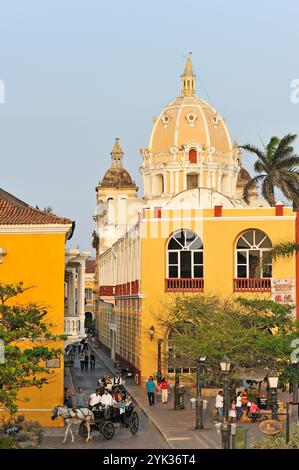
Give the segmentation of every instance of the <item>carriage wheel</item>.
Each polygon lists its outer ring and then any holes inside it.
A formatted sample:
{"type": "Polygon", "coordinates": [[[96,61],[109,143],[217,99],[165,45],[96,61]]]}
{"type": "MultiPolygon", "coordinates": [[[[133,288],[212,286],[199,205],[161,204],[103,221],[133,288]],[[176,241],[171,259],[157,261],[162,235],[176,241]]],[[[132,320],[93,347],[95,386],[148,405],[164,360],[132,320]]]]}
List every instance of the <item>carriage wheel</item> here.
{"type": "Polygon", "coordinates": [[[103,425],[101,431],[103,436],[105,440],[111,440],[114,436],[115,432],[115,428],[112,422],[110,421],[106,421],[103,425]]]}
{"type": "Polygon", "coordinates": [[[133,411],[130,417],[129,426],[131,432],[134,436],[138,431],[139,427],[139,417],[136,411],[133,411]]]}
{"type": "Polygon", "coordinates": [[[79,428],[79,434],[81,438],[86,440],[88,435],[87,427],[85,422],[81,422],[79,428]]]}

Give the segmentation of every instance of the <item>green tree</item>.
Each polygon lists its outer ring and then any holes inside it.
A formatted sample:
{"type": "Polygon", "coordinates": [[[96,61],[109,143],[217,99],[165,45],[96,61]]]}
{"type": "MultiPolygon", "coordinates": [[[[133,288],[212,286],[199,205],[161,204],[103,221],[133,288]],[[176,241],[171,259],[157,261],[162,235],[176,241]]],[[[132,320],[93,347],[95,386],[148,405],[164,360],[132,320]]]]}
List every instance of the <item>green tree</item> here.
{"type": "Polygon", "coordinates": [[[46,317],[46,310],[37,304],[31,303],[24,305],[17,304],[15,298],[24,292],[25,288],[22,282],[15,284],[2,284],[0,281],[0,339],[4,342],[5,358],[5,362],[0,364],[0,406],[11,413],[15,413],[18,409],[16,402],[18,401],[18,392],[22,389],[33,387],[42,388],[49,380],[51,373],[45,366],[45,360],[59,357],[63,352],[60,348],[48,347],[45,340],[52,341],[62,340],[65,336],[56,336],[51,331],[53,325],[47,322],[46,317]]]}
{"type": "Polygon", "coordinates": [[[213,296],[195,295],[189,296],[184,295],[175,297],[173,301],[164,306],[163,312],[160,316],[160,325],[171,332],[172,351],[169,359],[175,367],[185,367],[194,365],[197,358],[203,356],[208,356],[208,370],[212,379],[219,377],[219,363],[223,356],[227,355],[235,367],[245,367],[249,368],[262,367],[269,368],[276,367],[286,379],[290,376],[292,368],[290,364],[291,342],[296,335],[296,326],[290,315],[293,306],[281,305],[270,300],[252,300],[240,298],[235,301],[223,299],[213,296]]]}
{"type": "Polygon", "coordinates": [[[272,137],[269,142],[263,150],[253,145],[249,144],[241,146],[241,148],[255,155],[257,159],[254,164],[254,169],[257,175],[250,180],[244,188],[243,197],[246,203],[248,203],[251,190],[260,184],[262,194],[271,206],[275,206],[275,188],[280,189],[286,198],[293,201],[296,207],[299,207],[299,174],[298,170],[299,162],[299,158],[294,152],[293,143],[298,135],[295,134],[288,134],[280,139],[277,137],[272,137]]]}

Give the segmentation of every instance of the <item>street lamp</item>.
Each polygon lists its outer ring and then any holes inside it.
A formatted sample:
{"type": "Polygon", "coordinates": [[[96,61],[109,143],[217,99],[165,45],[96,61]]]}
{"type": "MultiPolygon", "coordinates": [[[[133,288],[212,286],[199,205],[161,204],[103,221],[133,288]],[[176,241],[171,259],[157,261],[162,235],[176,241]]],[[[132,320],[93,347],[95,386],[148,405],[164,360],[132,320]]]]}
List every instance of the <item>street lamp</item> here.
{"type": "Polygon", "coordinates": [[[206,356],[202,356],[197,360],[197,364],[196,371],[197,371],[196,378],[197,378],[196,385],[196,396],[196,421],[195,428],[196,430],[205,428],[204,427],[203,422],[203,400],[201,394],[201,373],[207,358],[206,356]]]}
{"type": "Polygon", "coordinates": [[[271,395],[270,402],[271,409],[272,413],[272,419],[278,419],[277,410],[278,412],[278,403],[277,396],[278,394],[277,389],[279,377],[279,374],[277,370],[273,370],[268,373],[267,379],[268,381],[268,387],[269,385],[271,395]]]}
{"type": "MultiPolygon", "coordinates": [[[[292,361],[293,373],[294,378],[293,379],[293,403],[298,403],[298,383],[296,378],[297,374],[298,360],[294,358],[292,361]]],[[[299,422],[299,404],[297,407],[297,422],[299,422]]]]}
{"type": "Polygon", "coordinates": [[[149,330],[149,333],[151,341],[153,340],[155,332],[155,329],[153,325],[152,325],[149,330]]]}
{"type": "Polygon", "coordinates": [[[157,382],[160,383],[162,379],[162,371],[161,362],[162,364],[161,355],[161,346],[163,341],[162,339],[158,339],[158,357],[157,378],[157,382]]]}
{"type": "Polygon", "coordinates": [[[223,410],[223,420],[221,424],[222,444],[223,449],[230,449],[230,434],[231,426],[229,422],[229,382],[229,376],[231,365],[230,361],[225,355],[220,362],[220,367],[223,374],[223,387],[224,391],[223,410]]]}

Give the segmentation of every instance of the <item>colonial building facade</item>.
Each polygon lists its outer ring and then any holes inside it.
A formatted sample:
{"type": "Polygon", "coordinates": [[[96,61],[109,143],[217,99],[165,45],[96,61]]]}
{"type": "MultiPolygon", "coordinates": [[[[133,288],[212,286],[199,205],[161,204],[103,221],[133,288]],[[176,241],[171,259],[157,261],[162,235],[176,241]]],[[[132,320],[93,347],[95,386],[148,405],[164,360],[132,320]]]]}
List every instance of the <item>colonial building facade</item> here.
{"type": "Polygon", "coordinates": [[[251,176],[242,166],[242,156],[237,144],[232,142],[225,121],[213,107],[195,94],[196,77],[189,57],[181,78],[181,95],[164,108],[154,123],[147,148],[141,149],[142,162],[140,170],[143,178],[144,194],[138,198],[136,186],[123,166],[123,151],[117,138],[111,153],[111,166],[97,186],[97,212],[95,216],[94,246],[96,250],[96,284],[99,288],[96,303],[96,322],[102,347],[113,357],[134,369],[137,382],[142,382],[151,374],[157,372],[158,355],[162,354],[162,373],[171,376],[174,372],[167,360],[171,332],[163,330],[159,319],[163,313],[163,304],[175,295],[185,293],[211,293],[226,297],[243,295],[275,298],[275,287],[284,282],[290,290],[295,278],[295,260],[264,264],[264,258],[274,243],[286,239],[295,239],[295,214],[292,209],[280,203],[271,208],[264,199],[260,199],[256,188],[252,189],[248,206],[242,199],[243,188],[251,176]]]}
{"type": "MultiPolygon", "coordinates": [[[[22,304],[33,302],[47,306],[46,320],[52,325],[54,335],[61,335],[65,333],[65,317],[64,292],[65,270],[66,261],[65,248],[66,241],[71,238],[74,228],[74,222],[66,218],[59,217],[32,207],[0,188],[0,279],[3,284],[16,283],[22,281],[25,287],[35,286],[25,291],[16,301],[22,304]]],[[[54,361],[46,361],[45,365],[52,374],[48,378],[49,382],[40,389],[33,387],[18,392],[17,401],[20,414],[24,415],[26,419],[39,421],[44,426],[63,426],[62,422],[52,423],[51,418],[51,411],[55,405],[63,404],[64,374],[64,360],[63,356],[54,361]]],[[[65,347],[65,341],[47,341],[47,346],[61,349],[65,347]]],[[[0,410],[0,419],[3,414],[6,410],[0,410]]],[[[23,340],[24,348],[27,340],[23,340]]]]}

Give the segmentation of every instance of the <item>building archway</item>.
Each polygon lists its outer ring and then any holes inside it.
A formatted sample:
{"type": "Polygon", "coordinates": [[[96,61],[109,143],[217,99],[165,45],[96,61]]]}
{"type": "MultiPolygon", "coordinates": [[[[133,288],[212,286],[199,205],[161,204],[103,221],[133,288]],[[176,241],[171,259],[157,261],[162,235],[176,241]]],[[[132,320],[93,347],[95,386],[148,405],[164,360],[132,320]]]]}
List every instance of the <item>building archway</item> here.
{"type": "Polygon", "coordinates": [[[93,314],[90,312],[85,312],[85,316],[84,327],[86,328],[90,328],[92,326],[93,320],[93,314]]]}

